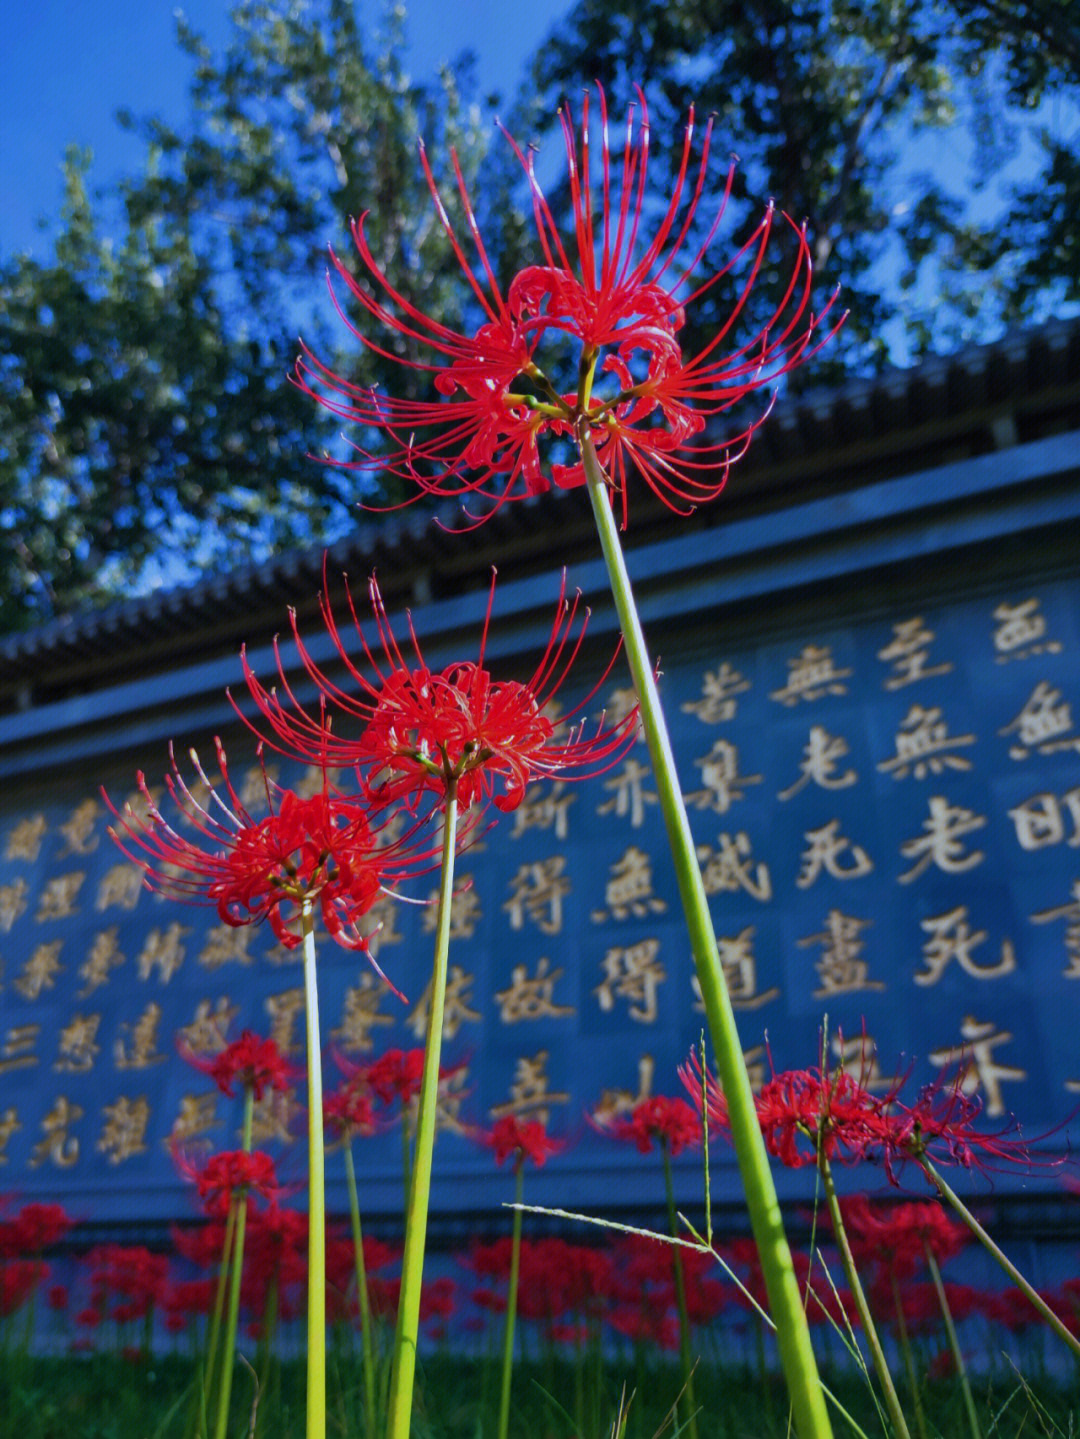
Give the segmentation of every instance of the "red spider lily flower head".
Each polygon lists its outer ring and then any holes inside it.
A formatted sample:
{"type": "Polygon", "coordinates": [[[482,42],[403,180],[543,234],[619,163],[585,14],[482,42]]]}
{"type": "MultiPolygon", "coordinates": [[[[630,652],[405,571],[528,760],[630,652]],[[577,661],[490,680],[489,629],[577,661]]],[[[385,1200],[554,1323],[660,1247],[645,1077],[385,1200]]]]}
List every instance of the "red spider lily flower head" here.
{"type": "Polygon", "coordinates": [[[931,1253],[938,1264],[943,1265],[963,1249],[970,1239],[969,1231],[960,1221],[951,1219],[938,1201],[920,1201],[895,1204],[873,1204],[865,1194],[842,1197],[840,1204],[843,1225],[858,1263],[873,1262],[886,1277],[905,1281],[925,1266],[927,1252],[931,1253]]]}
{"type": "Polygon", "coordinates": [[[190,752],[195,772],[208,795],[204,805],[179,774],[174,757],[165,787],[185,818],[209,843],[209,849],[177,832],[162,815],[141,772],[136,776],[145,811],[137,815],[129,805],[122,814],[102,792],[119,825],[108,832],[124,854],[142,869],[147,887],[182,901],[214,905],[223,923],[236,926],[267,920],[279,941],[289,949],[302,944],[301,912],[317,905],[327,932],[344,948],[367,950],[367,941],[357,924],[394,881],[426,872],[436,850],[417,841],[417,827],[388,844],[366,807],[333,793],[328,784],[307,798],[264,782],[270,812],[258,821],[248,812],[229,778],[225,753],[219,740],[214,740],[224,796],[207,777],[194,750],[190,752]]]}
{"type": "Polygon", "coordinates": [[[329,1130],[346,1139],[359,1135],[369,1135],[375,1132],[375,1098],[365,1071],[361,1069],[352,1074],[346,1076],[336,1090],[324,1097],[323,1105],[324,1123],[329,1130]]]}
{"type": "Polygon", "coordinates": [[[184,1176],[193,1182],[208,1214],[216,1217],[227,1212],[235,1194],[256,1195],[273,1204],[280,1192],[273,1159],[263,1151],[224,1151],[210,1157],[200,1169],[177,1148],[173,1157],[184,1176]]]}
{"type": "MultiPolygon", "coordinates": [[[[755,1097],[756,1111],[767,1149],[786,1166],[795,1168],[817,1163],[822,1159],[850,1162],[879,1157],[887,1140],[886,1102],[872,1094],[848,1071],[839,1069],[831,1073],[823,1067],[775,1073],[755,1097]]],[[[693,1052],[689,1063],[679,1069],[680,1078],[700,1109],[703,1102],[710,1124],[724,1130],[728,1128],[727,1107],[719,1081],[705,1069],[703,1086],[701,1062],[693,1052]]]]}
{"type": "Polygon", "coordinates": [[[332,412],[362,427],[351,468],[388,471],[425,492],[503,502],[585,482],[581,465],[554,465],[550,481],[541,470],[537,441],[546,434],[557,442],[591,433],[626,522],[630,466],[669,508],[683,513],[720,493],[731,462],[743,452],[765,413],[721,441],[711,437],[711,421],[808,358],[832,334],[832,297],[817,316],[810,308],[811,256],[805,230],[784,217],[796,249],[789,282],[773,312],[753,336],[735,342],[777,221],[771,204],[747,241],[720,266],[709,258],[733,185],[733,166],[712,185],[712,121],[706,123],[695,159],[695,118],[690,109],[673,194],[652,220],[648,190],[649,118],[643,93],[629,110],[621,144],[611,145],[604,91],[598,87],[598,125],[585,94],[579,133],[568,108],[561,111],[574,236],[567,247],[536,174],[533,155],[506,136],[527,177],[536,229],[538,262],[523,269],[503,293],[483,244],[456,155],[452,153],[455,185],[470,241],[460,239],[422,148],[421,160],[437,214],[483,319],[473,334],[455,331],[423,313],[389,283],[366,238],[366,214],[352,228],[369,289],[352,277],[344,262],[331,255],[335,271],[368,318],[409,341],[407,360],[394,353],[392,343],[349,328],[373,352],[431,374],[439,400],[398,399],[350,384],[305,349],[297,364],[296,383],[332,412]],[[736,293],[728,320],[696,356],[684,356],[678,337],[687,308],[723,279],[733,281],[736,293]],[[390,454],[365,448],[373,431],[389,438],[390,454]]]}
{"type": "Polygon", "coordinates": [[[374,1095],[382,1104],[389,1104],[396,1100],[404,1108],[419,1094],[424,1068],[424,1048],[417,1047],[409,1050],[392,1049],[385,1052],[368,1066],[364,1072],[367,1084],[374,1095]]]}
{"type": "Polygon", "coordinates": [[[15,1259],[29,1255],[38,1255],[58,1242],[75,1226],[76,1222],[58,1203],[30,1203],[22,1206],[15,1218],[0,1221],[0,1260],[15,1259]]]}
{"type": "Polygon", "coordinates": [[[317,664],[299,634],[293,613],[293,636],[305,668],[321,695],[317,715],[304,707],[289,684],[279,653],[278,666],[284,700],[261,684],[243,655],[247,686],[271,733],[266,742],[286,753],[335,767],[361,766],[366,796],[374,803],[403,803],[414,811],[426,796],[442,802],[452,787],[462,810],[489,802],[505,813],[521,804],[528,782],[540,778],[585,779],[616,764],[636,737],[637,709],[610,728],[601,723],[589,735],[577,719],[607,678],[615,656],[584,700],[556,722],[545,712],[568,677],[583,641],[589,613],[576,628],[581,596],[567,602],[564,575],[547,646],[529,681],[495,680],[484,666],[496,580],[493,572],[477,661],[457,662],[436,673],[425,662],[409,615],[410,654],[398,645],[374,576],[368,587],[382,657],[377,657],[359,620],[351,592],[346,588],[349,614],[371,678],[355,665],[324,586],[321,615],[351,685],[346,689],[317,664]],[[328,708],[361,726],[356,736],[340,736],[326,721],[328,708]],[[560,743],[556,731],[568,728],[560,743]]]}
{"type": "Polygon", "coordinates": [[[1065,1163],[1068,1155],[1040,1153],[1048,1139],[1069,1121],[1033,1139],[1024,1138],[1019,1123],[1014,1119],[995,1130],[987,1131],[977,1127],[984,1108],[981,1099],[971,1091],[969,1068],[962,1060],[954,1074],[939,1074],[933,1083],[924,1087],[913,1105],[900,1103],[897,1089],[891,1094],[884,1144],[885,1167],[892,1183],[898,1183],[896,1172],[907,1159],[989,1172],[1000,1169],[1002,1165],[1017,1165],[1027,1170],[1057,1168],[1065,1163]]]}
{"type": "Polygon", "coordinates": [[[522,1122],[516,1115],[506,1115],[499,1119],[491,1129],[478,1135],[480,1141],[492,1149],[497,1163],[501,1166],[507,1158],[513,1157],[515,1168],[523,1164],[526,1158],[530,1159],[537,1167],[541,1167],[549,1156],[558,1152],[564,1147],[562,1142],[547,1135],[544,1124],[536,1120],[522,1122]]]}
{"type": "Polygon", "coordinates": [[[183,1058],[196,1069],[212,1078],[221,1092],[231,1098],[237,1081],[245,1089],[250,1089],[256,1101],[260,1101],[267,1086],[283,1093],[304,1073],[283,1056],[272,1038],[263,1038],[245,1029],[238,1039],[230,1043],[219,1053],[211,1057],[199,1056],[188,1044],[181,1042],[178,1047],[183,1058]]]}
{"type": "Polygon", "coordinates": [[[619,1117],[597,1121],[600,1127],[605,1129],[618,1139],[634,1142],[640,1153],[648,1153],[655,1143],[675,1158],[687,1148],[697,1146],[701,1141],[701,1117],[685,1100],[661,1096],[651,1096],[640,1101],[634,1108],[629,1118],[619,1117]]]}

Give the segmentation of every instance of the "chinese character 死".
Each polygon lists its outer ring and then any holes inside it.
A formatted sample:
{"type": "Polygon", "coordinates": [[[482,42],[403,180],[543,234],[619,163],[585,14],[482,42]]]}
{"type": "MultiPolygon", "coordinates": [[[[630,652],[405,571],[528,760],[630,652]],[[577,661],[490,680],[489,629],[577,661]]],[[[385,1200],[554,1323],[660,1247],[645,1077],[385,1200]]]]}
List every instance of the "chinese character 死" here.
{"type": "Polygon", "coordinates": [[[1010,973],[1016,968],[1015,950],[1008,938],[1002,941],[1000,962],[981,968],[972,956],[972,950],[987,940],[986,930],[971,931],[968,922],[967,906],[959,906],[949,912],[921,921],[921,928],[932,937],[923,944],[923,959],[927,969],[913,976],[915,984],[925,986],[936,984],[949,963],[954,959],[963,971],[973,978],[981,980],[994,979],[1010,973]]]}
{"type": "Polygon", "coordinates": [[[847,880],[863,876],[873,871],[873,863],[866,851],[839,833],[840,820],[834,819],[825,826],[803,834],[808,846],[802,857],[802,866],[795,882],[797,887],[804,889],[812,885],[823,869],[835,879],[847,880]],[[845,867],[841,864],[841,856],[850,850],[851,863],[845,867]]]}

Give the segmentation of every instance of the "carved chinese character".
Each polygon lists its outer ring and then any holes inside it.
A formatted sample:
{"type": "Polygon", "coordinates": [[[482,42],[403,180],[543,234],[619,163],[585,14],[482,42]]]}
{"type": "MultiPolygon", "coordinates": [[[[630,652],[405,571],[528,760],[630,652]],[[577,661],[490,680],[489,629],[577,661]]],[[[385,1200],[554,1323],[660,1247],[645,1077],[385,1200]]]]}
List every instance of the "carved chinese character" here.
{"type": "Polygon", "coordinates": [[[201,1093],[191,1093],[183,1095],[169,1135],[161,1142],[170,1149],[177,1144],[184,1144],[207,1133],[221,1124],[216,1112],[218,1090],[211,1090],[201,1093]]]}
{"type": "Polygon", "coordinates": [[[550,1105],[569,1103],[570,1093],[552,1091],[546,1069],[549,1054],[547,1050],[540,1050],[532,1057],[520,1056],[516,1062],[515,1075],[510,1087],[510,1098],[507,1103],[489,1108],[489,1118],[496,1119],[511,1115],[530,1118],[546,1126],[550,1121],[550,1105]]]}
{"type": "Polygon", "coordinates": [[[237,1006],[233,1005],[228,996],[219,996],[212,1011],[209,999],[202,1000],[198,1003],[193,1021],[177,1031],[178,1039],[196,1055],[215,1055],[225,1049],[228,1043],[227,1036],[230,1028],[239,1012],[237,1006]]]}
{"type": "Polygon", "coordinates": [[[85,879],[85,872],[76,871],[49,879],[40,892],[35,921],[41,922],[70,917],[78,912],[74,902],[85,879]]]}
{"type": "Polygon", "coordinates": [[[1080,847],[1080,785],[1059,797],[1047,792],[1035,795],[1007,812],[1014,822],[1018,842],[1024,850],[1032,851],[1062,842],[1066,837],[1066,815],[1072,824],[1072,831],[1066,842],[1071,847],[1080,847]]]}
{"type": "MultiPolygon", "coordinates": [[[[756,959],[752,948],[756,927],[751,924],[734,936],[718,936],[718,954],[726,986],[733,1008],[748,1010],[756,1009],[778,997],[781,991],[775,986],[765,991],[758,991],[756,959]]],[[[695,973],[690,981],[697,999],[694,1008],[703,1011],[700,981],[695,973]]]]}
{"type": "Polygon", "coordinates": [[[84,1110],[79,1106],[71,1103],[66,1096],[58,1096],[52,1108],[40,1124],[45,1136],[34,1147],[29,1161],[30,1167],[35,1168],[49,1161],[59,1168],[71,1168],[78,1162],[80,1148],[79,1138],[70,1134],[68,1130],[84,1116],[84,1110]]]}
{"type": "Polygon", "coordinates": [[[602,922],[610,918],[624,920],[631,917],[643,918],[666,910],[666,902],[652,892],[651,857],[632,844],[610,868],[610,878],[606,887],[605,896],[610,912],[604,910],[594,911],[591,916],[594,922],[602,922]]]}
{"type": "Polygon", "coordinates": [[[1002,663],[1012,659],[1024,659],[1046,652],[1059,653],[1063,647],[1056,641],[1044,641],[1046,633],[1046,621],[1040,610],[1040,599],[1033,597],[1018,604],[1000,603],[992,613],[998,624],[993,636],[996,662],[1002,663]]]}
{"type": "Polygon", "coordinates": [[[644,782],[652,776],[649,767],[631,755],[625,762],[619,774],[604,782],[604,789],[613,792],[613,798],[598,806],[597,813],[603,815],[612,814],[619,818],[629,817],[631,827],[640,828],[644,823],[646,805],[657,804],[658,798],[654,791],[645,789],[644,782]]]}
{"type": "Polygon", "coordinates": [[[916,779],[924,779],[928,773],[939,774],[946,768],[964,771],[972,769],[971,761],[965,757],[951,753],[953,749],[975,743],[975,735],[950,736],[940,708],[934,707],[927,709],[915,704],[910,708],[894,738],[896,749],[895,755],[877,766],[879,771],[892,774],[894,779],[900,780],[912,773],[916,779]]]}
{"type": "Polygon", "coordinates": [[[1070,891],[1071,902],[1055,908],[1042,911],[1029,916],[1031,922],[1040,924],[1062,919],[1066,920],[1065,945],[1068,962],[1062,973],[1066,977],[1080,979],[1080,879],[1076,879],[1070,891]]]}
{"type": "Polygon", "coordinates": [[[500,1018],[503,1023],[510,1024],[542,1018],[570,1017],[576,1012],[574,1006],[559,1006],[554,1003],[554,985],[564,972],[562,967],[548,972],[549,960],[544,956],[538,960],[535,977],[530,978],[525,964],[516,965],[511,972],[511,985],[506,989],[496,992],[494,997],[499,1007],[500,1018]]]}
{"type": "Polygon", "coordinates": [[[248,768],[243,775],[239,789],[239,796],[242,807],[253,813],[269,808],[272,789],[279,781],[280,766],[274,763],[264,765],[258,763],[248,768]]]}
{"type": "Polygon", "coordinates": [[[870,980],[867,960],[863,959],[864,943],[861,933],[872,925],[872,921],[846,915],[836,909],[829,909],[823,932],[799,938],[796,942],[800,948],[820,944],[822,953],[815,966],[820,980],[819,987],[812,993],[815,999],[847,993],[866,991],[883,991],[886,987],[883,982],[870,980]]]}
{"type": "Polygon", "coordinates": [[[253,1107],[252,1142],[257,1146],[273,1141],[291,1145],[296,1139],[297,1121],[301,1112],[295,1086],[283,1091],[267,1086],[261,1098],[256,1100],[253,1107]]]}
{"type": "Polygon", "coordinates": [[[93,799],[87,799],[76,807],[67,821],[59,826],[59,832],[65,837],[65,843],[58,856],[61,859],[72,854],[87,855],[95,851],[100,844],[100,836],[93,833],[94,825],[101,808],[99,802],[93,799]]]}
{"type": "Polygon", "coordinates": [[[0,1075],[22,1068],[36,1066],[39,1062],[38,1056],[33,1052],[40,1034],[41,1024],[30,1023],[11,1027],[7,1031],[3,1042],[0,1046],[0,1075]]]}
{"type": "Polygon", "coordinates": [[[160,982],[167,985],[183,962],[186,951],[181,939],[190,932],[190,928],[173,921],[164,932],[157,926],[149,932],[137,960],[138,972],[140,980],[148,980],[153,969],[157,969],[160,982]]]}
{"type": "Polygon", "coordinates": [[[1080,736],[1068,734],[1073,727],[1070,705],[1063,698],[1060,692],[1042,680],[1032,692],[1021,711],[1011,723],[998,731],[1002,737],[1015,732],[1020,742],[1009,746],[1009,756],[1015,760],[1027,759],[1033,749],[1045,755],[1066,750],[1080,752],[1080,736]]]}
{"type": "Polygon", "coordinates": [[[709,809],[719,814],[725,814],[732,804],[744,798],[743,786],[762,782],[762,775],[740,775],[737,748],[725,739],[717,739],[708,755],[694,760],[701,768],[702,789],[686,793],[686,802],[700,809],[709,809]]]}
{"type": "MultiPolygon", "coordinates": [[[[616,686],[609,695],[600,721],[617,730],[639,704],[637,693],[632,686],[616,686]]],[[[643,740],[644,732],[639,719],[635,734],[635,741],[643,740]]],[[[549,718],[554,717],[546,710],[549,718]]]]}
{"type": "Polygon", "coordinates": [[[862,1089],[869,1091],[891,1089],[894,1080],[882,1075],[879,1064],[876,1044],[872,1037],[864,1033],[855,1038],[846,1040],[841,1034],[833,1035],[830,1040],[830,1047],[841,1068],[856,1079],[862,1089]]]}
{"type": "Polygon", "coordinates": [[[802,866],[795,882],[798,888],[807,889],[813,884],[823,869],[836,880],[848,880],[866,875],[873,870],[873,863],[866,851],[839,833],[840,821],[835,819],[824,826],[804,834],[808,846],[802,857],[802,866]],[[845,867],[841,862],[841,858],[849,850],[851,862],[845,867]]]}
{"type": "Polygon", "coordinates": [[[86,960],[78,969],[78,975],[84,982],[84,988],[78,993],[77,998],[84,998],[107,982],[111,970],[124,962],[125,957],[118,949],[118,926],[112,926],[96,934],[86,960]]]}
{"type": "Polygon", "coordinates": [[[540,786],[529,789],[524,799],[514,812],[514,824],[510,837],[517,838],[530,829],[551,830],[556,839],[566,840],[568,832],[568,809],[577,797],[571,792],[563,793],[567,789],[564,781],[556,781],[547,792],[540,786]]]}
{"type": "Polygon", "coordinates": [[[849,747],[843,736],[832,736],[823,727],[814,725],[811,729],[800,766],[800,777],[787,789],[778,794],[778,798],[783,801],[790,799],[809,783],[813,783],[822,789],[833,790],[846,788],[857,782],[858,774],[849,767],[837,775],[837,762],[849,754],[849,747]]]}
{"type": "Polygon", "coordinates": [[[9,933],[15,921],[26,911],[28,887],[26,880],[20,877],[11,883],[0,885],[0,931],[9,933]]]}
{"type": "Polygon", "coordinates": [[[501,906],[510,916],[511,927],[516,930],[523,927],[525,916],[529,917],[543,933],[550,935],[559,933],[562,929],[563,917],[562,901],[570,891],[570,881],[564,874],[566,859],[560,855],[542,861],[521,865],[511,883],[512,897],[501,906]]]}
{"type": "Polygon", "coordinates": [[[356,985],[348,987],[345,992],[342,1025],[331,1032],[331,1036],[344,1051],[351,1053],[371,1050],[374,1046],[372,1034],[373,1027],[391,1025],[395,1022],[392,1016],[379,1013],[379,1007],[390,991],[389,987],[368,970],[360,974],[356,985]]]}
{"type": "Polygon", "coordinates": [[[475,1129],[460,1118],[462,1105],[471,1092],[467,1068],[463,1065],[456,1065],[448,1073],[440,1076],[437,1092],[435,1125],[436,1133],[450,1133],[465,1137],[475,1137],[475,1129]]]}
{"type": "Polygon", "coordinates": [[[54,989],[57,975],[64,967],[58,961],[63,941],[57,940],[37,945],[27,960],[14,984],[14,988],[27,1000],[37,1000],[44,989],[54,989]]]}
{"type": "MultiPolygon", "coordinates": [[[[442,1030],[444,1039],[454,1039],[462,1024],[468,1021],[477,1022],[481,1019],[480,1014],[469,1007],[470,991],[475,978],[457,965],[450,965],[445,990],[442,1030]]],[[[433,981],[429,981],[421,997],[412,1010],[406,1022],[408,1026],[418,1038],[423,1038],[427,1032],[433,981]]]]}
{"type": "Polygon", "coordinates": [[[981,1091],[984,1097],[984,1112],[988,1118],[1000,1117],[1006,1110],[1001,1091],[1001,1082],[1027,1079],[1026,1070],[1001,1064],[994,1059],[993,1050],[1013,1038],[1011,1032],[997,1030],[993,1022],[981,1022],[969,1014],[964,1018],[961,1028],[962,1044],[932,1051],[928,1057],[933,1066],[947,1069],[958,1063],[963,1066],[959,1078],[959,1086],[963,1094],[971,1096],[981,1091]]]}
{"type": "Polygon", "coordinates": [[[912,838],[901,845],[900,853],[904,858],[916,860],[912,868],[897,877],[899,883],[909,883],[919,877],[932,863],[944,873],[957,874],[966,872],[982,862],[986,856],[982,850],[965,853],[963,840],[965,836],[985,826],[986,818],[960,806],[952,806],[944,796],[932,796],[929,801],[929,816],[921,825],[926,834],[912,838]]]}
{"type": "Polygon", "coordinates": [[[207,932],[204,944],[197,957],[199,964],[208,969],[216,970],[226,963],[233,962],[249,966],[253,961],[248,949],[253,932],[252,926],[234,926],[221,924],[212,928],[207,932]]]}
{"type": "Polygon", "coordinates": [[[761,862],[752,868],[751,844],[746,832],[739,832],[732,838],[726,831],[718,835],[719,850],[715,850],[709,845],[696,846],[696,853],[700,863],[706,895],[729,892],[737,892],[740,888],[760,902],[768,902],[772,896],[771,878],[766,862],[761,862]]]}
{"type": "Polygon", "coordinates": [[[10,1161],[6,1153],[6,1146],[14,1133],[22,1127],[15,1107],[10,1106],[4,1110],[0,1112],[0,1165],[10,1161]]]}
{"type": "Polygon", "coordinates": [[[981,968],[972,956],[972,950],[987,940],[986,930],[971,931],[968,922],[967,906],[959,906],[947,913],[921,921],[921,928],[932,937],[923,944],[923,958],[927,969],[914,975],[914,983],[924,986],[936,984],[952,959],[972,978],[984,980],[997,978],[1012,972],[1016,967],[1015,951],[1008,938],[1002,941],[1000,962],[981,968]]]}
{"type": "Polygon", "coordinates": [[[116,906],[126,910],[134,910],[144,884],[143,871],[137,866],[130,863],[119,863],[112,866],[100,880],[95,901],[95,909],[100,912],[110,907],[116,906]]]}
{"type": "MultiPolygon", "coordinates": [[[[392,894],[382,894],[371,906],[359,922],[359,929],[367,941],[367,952],[373,960],[377,959],[383,947],[403,943],[404,937],[396,926],[400,908],[392,894]]],[[[296,950],[285,951],[285,957],[291,962],[297,958],[296,950]]],[[[470,852],[475,851],[475,845],[470,845],[470,852]]]]}
{"type": "Polygon", "coordinates": [[[24,818],[17,822],[9,833],[4,853],[4,859],[12,861],[36,861],[39,855],[43,838],[48,828],[45,816],[39,813],[31,817],[24,818]]]}
{"type": "Polygon", "coordinates": [[[603,1011],[610,1012],[615,1006],[616,998],[629,1001],[627,1011],[629,1017],[637,1022],[651,1024],[656,1021],[658,1010],[658,988],[666,980],[666,972],[658,959],[660,944],[657,939],[648,939],[632,945],[609,948],[602,962],[604,980],[593,990],[603,1011]]]}
{"type": "Polygon", "coordinates": [[[121,1095],[116,1101],[103,1107],[104,1125],[96,1146],[97,1151],[105,1155],[109,1164],[117,1165],[135,1155],[147,1152],[145,1136],[150,1114],[149,1103],[144,1095],[134,1100],[121,1095]]]}
{"type": "Polygon", "coordinates": [[[893,624],[894,637],[890,644],[878,652],[878,658],[893,665],[893,674],[883,682],[883,689],[893,691],[920,680],[949,673],[954,669],[952,663],[946,662],[933,666],[928,665],[928,649],[935,637],[934,633],[926,628],[922,616],[893,624]]]}
{"type": "Polygon", "coordinates": [[[798,656],[788,660],[789,675],[786,687],[770,693],[770,698],[788,707],[793,707],[801,701],[815,701],[827,695],[845,695],[848,687],[840,682],[851,675],[851,669],[836,669],[830,648],[807,645],[798,656]]]}
{"type": "Polygon", "coordinates": [[[638,1058],[637,1088],[635,1092],[625,1089],[605,1089],[593,1110],[593,1118],[602,1126],[619,1117],[630,1117],[637,1106],[652,1096],[655,1070],[655,1061],[651,1055],[645,1054],[638,1058]]]}
{"type": "Polygon", "coordinates": [[[284,1054],[295,1053],[300,1046],[295,1033],[298,1018],[304,1011],[306,1005],[303,987],[297,987],[266,998],[264,1006],[271,1020],[271,1036],[280,1052],[284,1054]]]}
{"type": "Polygon", "coordinates": [[[124,1023],[120,1025],[121,1035],[114,1041],[114,1053],[115,1067],[121,1070],[146,1068],[163,1061],[166,1057],[157,1051],[157,1033],[162,1014],[161,1006],[151,1001],[134,1024],[124,1023]],[[130,1033],[130,1043],[126,1042],[122,1035],[130,1033]]]}
{"type": "MultiPolygon", "coordinates": [[[[451,939],[471,938],[475,936],[476,925],[482,917],[480,899],[474,887],[472,875],[462,875],[460,885],[456,886],[452,897],[449,935],[451,939]]],[[[422,913],[421,926],[424,933],[435,933],[438,922],[438,890],[432,890],[428,897],[428,903],[422,913]]]]}
{"type": "Polygon", "coordinates": [[[716,671],[705,671],[702,682],[702,696],[698,701],[682,703],[682,712],[694,714],[702,723],[715,724],[729,721],[735,717],[737,705],[736,696],[749,690],[752,685],[732,666],[724,660],[716,671]]]}
{"type": "Polygon", "coordinates": [[[101,1018],[100,1012],[88,1015],[76,1014],[60,1031],[58,1041],[58,1057],[52,1066],[55,1071],[85,1073],[91,1071],[100,1047],[96,1042],[101,1018]]]}
{"type": "Polygon", "coordinates": [[[299,798],[310,798],[322,792],[327,785],[334,786],[343,772],[340,768],[311,765],[304,772],[298,781],[290,787],[299,798]]]}

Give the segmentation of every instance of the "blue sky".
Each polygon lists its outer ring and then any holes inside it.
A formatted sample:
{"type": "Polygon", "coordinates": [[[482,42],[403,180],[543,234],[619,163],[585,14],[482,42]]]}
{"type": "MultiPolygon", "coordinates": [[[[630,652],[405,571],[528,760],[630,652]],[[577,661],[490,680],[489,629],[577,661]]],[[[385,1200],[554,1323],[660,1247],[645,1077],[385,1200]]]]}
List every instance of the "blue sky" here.
{"type": "MultiPolygon", "coordinates": [[[[27,248],[44,260],[49,254],[48,236],[35,225],[39,217],[54,222],[62,202],[61,161],[68,143],[90,146],[96,157],[90,180],[96,187],[139,167],[142,155],[140,140],[121,131],[113,119],[116,109],[126,106],[136,114],[159,113],[176,122],[186,113],[188,62],[175,45],[174,0],[27,0],[8,8],[0,54],[0,256],[27,248]]],[[[414,74],[421,79],[467,46],[478,54],[482,86],[512,93],[526,58],[535,50],[554,21],[569,8],[569,0],[536,0],[529,6],[508,5],[505,0],[466,0],[463,5],[440,0],[409,0],[406,6],[414,74]]],[[[229,33],[227,0],[188,0],[181,8],[197,29],[219,48],[229,33]]],[[[362,13],[378,17],[383,11],[383,0],[362,0],[362,13]]]]}

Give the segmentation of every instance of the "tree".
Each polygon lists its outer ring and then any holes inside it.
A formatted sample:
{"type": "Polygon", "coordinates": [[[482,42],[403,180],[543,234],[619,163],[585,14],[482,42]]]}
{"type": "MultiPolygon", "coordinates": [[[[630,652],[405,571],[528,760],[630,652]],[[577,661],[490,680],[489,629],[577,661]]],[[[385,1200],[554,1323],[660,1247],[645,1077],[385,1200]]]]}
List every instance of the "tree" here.
{"type": "Polygon", "coordinates": [[[0,629],[16,628],[162,578],[167,580],[343,532],[357,499],[354,481],[309,457],[337,445],[330,419],[287,381],[301,330],[325,358],[363,385],[409,373],[362,349],[337,322],[322,285],[328,242],[348,256],[347,216],[365,206],[376,212],[372,232],[390,281],[453,319],[458,303],[457,271],[416,162],[416,136],[424,132],[433,146],[456,145],[469,171],[482,150],[480,118],[467,63],[431,87],[408,82],[400,7],[390,12],[382,39],[363,26],[352,0],[243,0],[232,14],[233,37],[219,57],[181,23],[179,41],[193,60],[192,116],[183,128],[122,116],[147,139],[147,170],[124,183],[119,223],[106,224],[87,190],[88,155],[73,150],[66,165],[67,198],[51,264],[20,255],[0,261],[0,629]]]}
{"type": "MultiPolygon", "coordinates": [[[[701,116],[714,113],[716,142],[738,151],[741,160],[729,233],[736,244],[770,195],[793,216],[810,222],[819,277],[842,284],[850,318],[830,353],[830,367],[858,368],[988,335],[995,326],[1040,316],[1061,299],[1080,300],[1080,110],[1080,25],[1075,7],[1048,0],[615,0],[581,0],[540,49],[533,68],[531,115],[546,118],[565,94],[574,104],[584,82],[601,81],[615,110],[629,103],[635,82],[648,92],[656,147],[671,166],[690,102],[701,116]],[[1023,141],[1037,157],[1029,181],[996,198],[990,193],[1001,166],[1023,141]],[[973,174],[954,162],[946,176],[939,160],[960,148],[966,134],[973,145],[973,174]]],[[[795,383],[818,382],[826,371],[818,361],[813,374],[799,373],[795,383]]]]}

